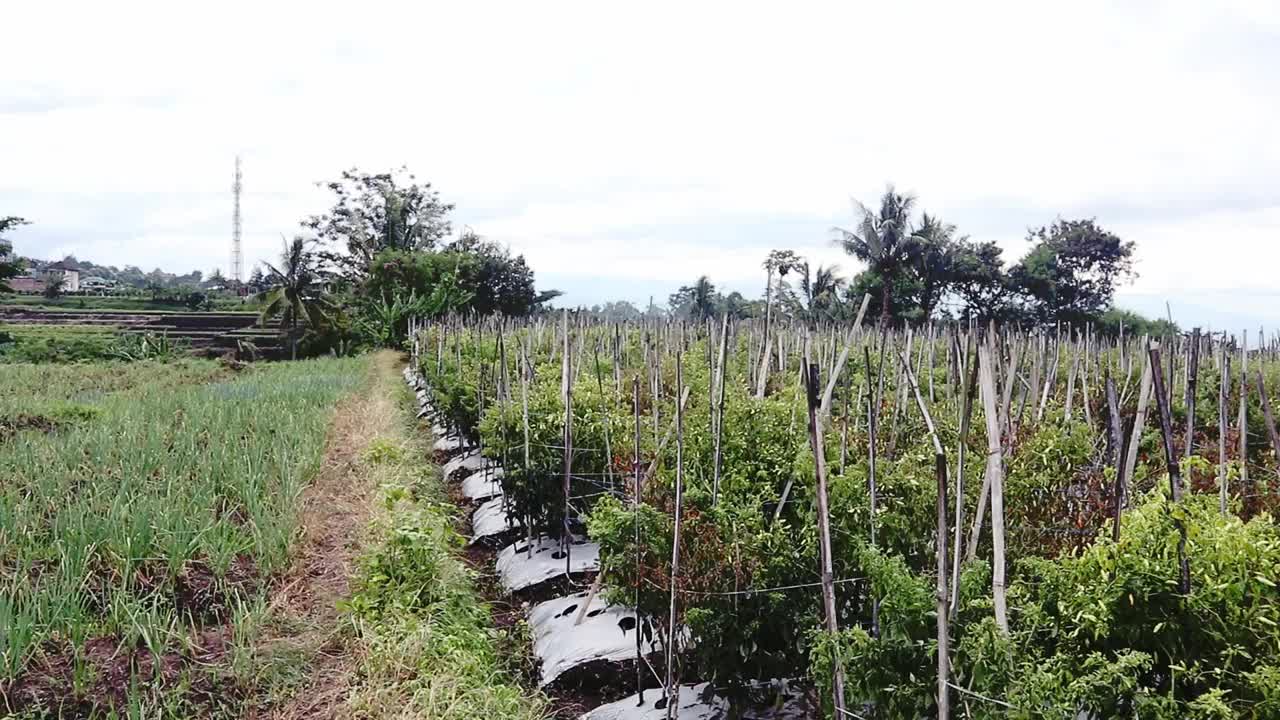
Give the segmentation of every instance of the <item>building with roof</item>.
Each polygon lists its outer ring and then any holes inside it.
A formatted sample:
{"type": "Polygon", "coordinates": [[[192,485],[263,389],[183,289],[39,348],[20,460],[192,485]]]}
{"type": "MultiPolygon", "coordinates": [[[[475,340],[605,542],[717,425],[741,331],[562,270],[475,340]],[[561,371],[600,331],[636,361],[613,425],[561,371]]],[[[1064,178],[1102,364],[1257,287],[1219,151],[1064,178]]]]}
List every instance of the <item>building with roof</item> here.
{"type": "Polygon", "coordinates": [[[80,276],[80,269],[62,262],[57,262],[49,265],[45,270],[54,278],[61,278],[63,282],[62,291],[70,293],[76,293],[81,291],[80,276]]]}

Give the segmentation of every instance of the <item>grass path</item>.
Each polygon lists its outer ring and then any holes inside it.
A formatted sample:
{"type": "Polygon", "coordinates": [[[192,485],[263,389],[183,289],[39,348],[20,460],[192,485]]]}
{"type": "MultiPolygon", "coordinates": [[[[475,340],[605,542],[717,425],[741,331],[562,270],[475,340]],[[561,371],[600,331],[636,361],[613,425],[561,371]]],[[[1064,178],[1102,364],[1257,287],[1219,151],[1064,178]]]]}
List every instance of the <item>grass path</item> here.
{"type": "Polygon", "coordinates": [[[322,470],[303,494],[302,533],[295,561],[271,596],[253,661],[259,701],[246,710],[246,718],[430,718],[434,720],[540,720],[548,715],[545,698],[531,694],[516,683],[513,660],[501,651],[502,638],[493,627],[488,606],[480,602],[459,554],[462,541],[453,529],[455,508],[450,504],[436,466],[429,460],[429,433],[414,420],[413,398],[401,379],[402,357],[387,351],[375,356],[368,385],[339,405],[330,431],[322,470]]]}
{"type": "Polygon", "coordinates": [[[366,461],[366,451],[377,438],[394,432],[399,420],[394,394],[400,361],[396,353],[387,351],[374,357],[366,384],[338,405],[329,429],[322,467],[300,498],[300,535],[295,560],[270,598],[268,627],[257,650],[267,669],[266,708],[249,708],[248,717],[296,718],[331,717],[339,715],[354,668],[352,640],[337,605],[348,597],[356,558],[368,539],[374,491],[379,481],[374,467],[366,461]],[[272,684],[290,684],[290,698],[279,704],[271,702],[272,684]]]}

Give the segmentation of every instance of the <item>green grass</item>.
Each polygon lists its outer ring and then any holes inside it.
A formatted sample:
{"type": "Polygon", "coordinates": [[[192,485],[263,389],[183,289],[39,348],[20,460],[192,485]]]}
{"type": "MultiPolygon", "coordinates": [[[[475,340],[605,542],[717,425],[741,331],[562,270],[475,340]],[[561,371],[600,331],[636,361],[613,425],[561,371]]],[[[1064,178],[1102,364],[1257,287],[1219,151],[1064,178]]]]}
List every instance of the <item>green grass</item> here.
{"type": "MultiPolygon", "coordinates": [[[[116,297],[112,296],[64,296],[54,299],[45,298],[41,295],[1,295],[0,300],[0,308],[11,307],[27,309],[76,310],[176,311],[188,311],[186,304],[178,301],[154,300],[146,296],[116,297]]],[[[256,311],[261,305],[251,297],[243,302],[237,297],[215,297],[213,303],[213,311],[232,311],[239,310],[256,311]]]]}
{"type": "Polygon", "coordinates": [[[0,363],[47,363],[92,361],[110,358],[119,338],[117,329],[98,326],[58,325],[0,325],[0,363]]]}
{"type": "Polygon", "coordinates": [[[209,381],[226,372],[214,360],[185,359],[174,362],[113,362],[66,364],[7,364],[0,374],[0,426],[7,422],[14,424],[19,417],[48,419],[56,423],[97,416],[104,404],[115,395],[146,387],[152,390],[167,389],[209,381]]]}
{"type": "MultiPolygon", "coordinates": [[[[349,698],[350,710],[359,718],[421,717],[442,720],[538,720],[550,716],[546,697],[517,685],[518,663],[514,640],[493,628],[489,607],[478,599],[470,575],[455,553],[464,543],[454,529],[454,507],[448,501],[438,469],[422,459],[431,456],[420,430],[405,427],[396,437],[371,444],[364,460],[378,465],[385,512],[379,523],[379,542],[361,560],[353,597],[346,605],[357,627],[357,641],[362,648],[359,678],[349,698]]],[[[413,423],[412,398],[402,383],[397,383],[398,400],[407,425],[413,423]]]]}
{"type": "MultiPolygon", "coordinates": [[[[8,686],[24,687],[54,656],[72,664],[76,689],[94,689],[92,643],[95,639],[119,648],[113,658],[138,653],[155,658],[178,657],[187,671],[197,628],[249,615],[266,579],[286,565],[295,533],[298,495],[319,465],[333,406],[367,378],[367,357],[276,364],[238,378],[197,385],[182,384],[211,373],[211,364],[76,366],[83,373],[16,366],[20,372],[0,375],[3,401],[9,408],[88,399],[93,416],[70,430],[50,433],[20,432],[0,444],[0,697],[8,686]]],[[[188,712],[150,686],[144,665],[136,659],[125,667],[139,689],[127,692],[128,701],[179,715],[188,712]]],[[[90,698],[97,712],[106,712],[102,698],[90,698]]]]}

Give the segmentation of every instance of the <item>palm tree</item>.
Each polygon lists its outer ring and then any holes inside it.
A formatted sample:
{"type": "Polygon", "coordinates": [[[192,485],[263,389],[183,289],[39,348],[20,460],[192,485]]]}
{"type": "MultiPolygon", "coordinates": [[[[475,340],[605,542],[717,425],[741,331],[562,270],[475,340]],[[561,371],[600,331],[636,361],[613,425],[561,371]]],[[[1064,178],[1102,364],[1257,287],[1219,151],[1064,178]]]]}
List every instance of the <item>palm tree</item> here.
{"type": "Polygon", "coordinates": [[[956,227],[924,212],[920,226],[913,234],[914,249],[909,263],[919,282],[919,301],[924,321],[928,320],[937,304],[951,283],[956,259],[957,242],[955,238],[956,227]]]}
{"type": "Polygon", "coordinates": [[[837,234],[835,241],[845,252],[868,264],[869,269],[880,276],[882,285],[881,314],[882,323],[889,323],[891,316],[890,300],[892,286],[911,257],[914,245],[910,223],[916,200],[911,194],[896,192],[890,184],[881,198],[879,209],[875,211],[855,200],[860,217],[855,229],[832,228],[837,234]]]}
{"type": "Polygon", "coordinates": [[[287,330],[291,345],[291,357],[296,360],[299,322],[304,320],[313,328],[319,328],[328,323],[336,307],[324,294],[314,256],[307,248],[307,242],[302,237],[296,237],[285,245],[278,268],[264,261],[268,274],[265,280],[269,289],[258,294],[257,299],[265,304],[259,316],[259,324],[263,326],[269,318],[280,315],[281,330],[287,330]]]}
{"type": "Polygon", "coordinates": [[[692,288],[691,305],[692,317],[697,320],[704,320],[714,316],[716,312],[716,296],[715,287],[706,275],[699,277],[692,288]]]}
{"type": "Polygon", "coordinates": [[[815,272],[811,272],[807,260],[799,265],[799,282],[801,293],[801,313],[810,327],[815,326],[822,316],[830,317],[832,305],[838,301],[838,293],[845,281],[837,275],[839,267],[834,265],[825,267],[820,265],[815,272]]]}

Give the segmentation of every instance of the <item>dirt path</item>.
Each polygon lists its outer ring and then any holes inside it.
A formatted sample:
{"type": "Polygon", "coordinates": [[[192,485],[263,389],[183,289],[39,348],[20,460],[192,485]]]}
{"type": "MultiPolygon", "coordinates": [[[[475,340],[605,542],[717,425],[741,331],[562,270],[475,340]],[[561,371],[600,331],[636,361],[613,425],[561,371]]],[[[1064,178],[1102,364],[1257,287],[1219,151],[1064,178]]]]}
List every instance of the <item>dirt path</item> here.
{"type": "Polygon", "coordinates": [[[373,440],[393,434],[400,420],[394,394],[402,362],[399,354],[385,350],[374,357],[368,384],[338,406],[328,435],[322,469],[302,494],[301,533],[296,561],[270,597],[271,627],[264,630],[259,649],[271,657],[296,658],[305,677],[291,689],[289,700],[250,712],[249,717],[286,719],[342,717],[344,700],[356,665],[350,638],[337,609],[337,602],[348,597],[354,562],[367,538],[371,516],[374,475],[362,456],[373,440]]]}

